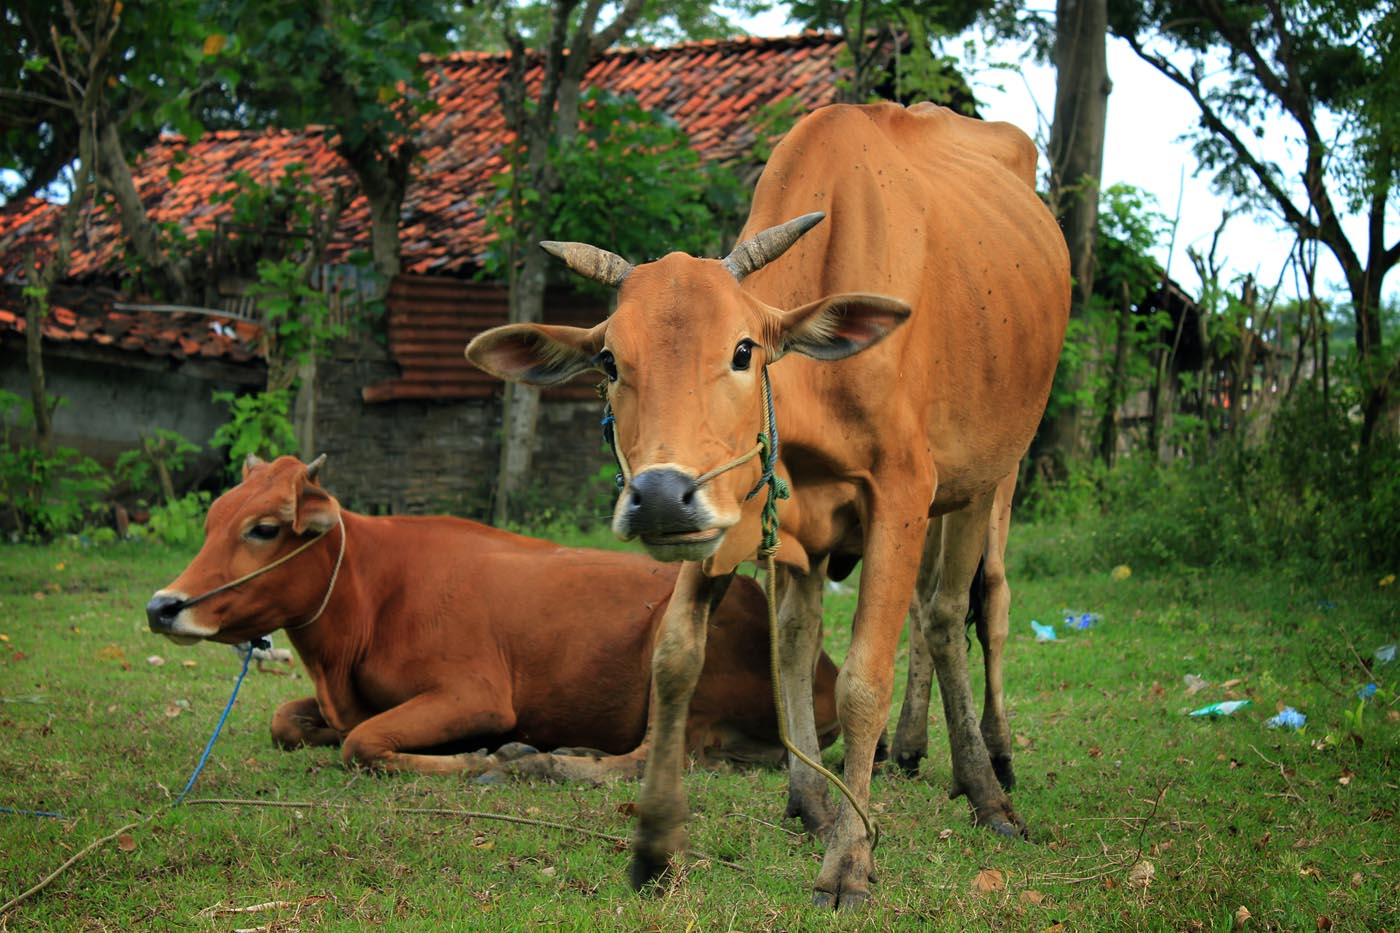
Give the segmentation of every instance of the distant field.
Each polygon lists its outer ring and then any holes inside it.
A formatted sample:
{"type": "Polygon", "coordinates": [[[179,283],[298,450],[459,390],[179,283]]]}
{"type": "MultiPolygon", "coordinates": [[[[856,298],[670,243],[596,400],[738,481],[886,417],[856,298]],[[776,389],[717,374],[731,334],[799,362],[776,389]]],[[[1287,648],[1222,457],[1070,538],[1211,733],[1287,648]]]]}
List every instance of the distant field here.
{"type": "MultiPolygon", "coordinates": [[[[638,898],[625,884],[626,853],[612,842],[563,830],[456,816],[404,813],[401,808],[461,809],[550,821],[626,837],[637,786],[487,786],[447,778],[375,777],[344,771],[334,750],[275,752],[266,729],[275,704],[310,691],[305,677],[251,672],[192,797],[307,803],[296,807],[169,805],[192,771],[239,671],[233,651],[213,644],[184,649],[147,633],[142,606],[191,556],[148,545],[125,544],[100,548],[0,546],[0,807],[62,813],[62,819],[0,813],[0,904],[25,891],[89,843],[135,821],[126,838],[93,851],[0,921],[12,930],[357,930],[367,926],[664,930],[932,929],[937,930],[1231,929],[1246,910],[1245,930],[1400,929],[1400,663],[1373,663],[1375,648],[1400,640],[1400,586],[1322,575],[1310,580],[1214,573],[1112,580],[1109,561],[1065,576],[1015,577],[1007,687],[1020,783],[1012,799],[1035,833],[1035,844],[1007,843],[969,825],[966,803],[945,798],[949,770],[941,720],[931,724],[932,757],[917,780],[883,772],[875,782],[874,807],[883,831],[873,909],[836,920],[807,906],[821,849],[782,816],[784,776],[776,772],[691,773],[692,847],[712,858],[687,861],[666,897],[638,898]],[[1253,704],[1220,721],[1188,718],[1188,710],[1236,696],[1253,704]],[[1308,714],[1302,732],[1266,729],[1263,722],[1285,703],[1308,714]],[[1059,626],[1062,609],[1096,612],[1103,621],[1083,632],[1059,626]],[[1060,640],[1037,644],[1029,620],[1058,623],[1060,640]],[[1200,675],[1211,685],[1188,697],[1186,674],[1200,675]],[[1362,705],[1357,690],[1376,682],[1374,699],[1362,705]]],[[[829,593],[826,638],[834,658],[845,656],[854,592],[829,593]]],[[[1013,538],[1013,570],[1054,546],[1070,529],[1021,527],[1013,538]]]]}

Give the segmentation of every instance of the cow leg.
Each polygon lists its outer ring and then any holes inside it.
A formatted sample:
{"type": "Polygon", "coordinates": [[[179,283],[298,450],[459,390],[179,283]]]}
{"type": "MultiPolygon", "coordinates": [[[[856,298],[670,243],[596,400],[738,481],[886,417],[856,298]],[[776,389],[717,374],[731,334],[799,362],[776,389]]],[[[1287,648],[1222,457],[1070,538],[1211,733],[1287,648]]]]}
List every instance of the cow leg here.
{"type": "Polygon", "coordinates": [[[969,588],[984,551],[992,496],[945,517],[936,588],[924,635],[937,672],[949,736],[953,776],[952,796],[967,794],[977,822],[1010,837],[1024,834],[1024,826],[997,780],[976,717],[968,678],[965,627],[969,601],[969,588]]]}
{"type": "MultiPolygon", "coordinates": [[[[904,497],[881,509],[878,499],[869,525],[851,648],[837,681],[837,700],[846,750],[844,780],[857,806],[869,813],[869,790],[875,750],[886,723],[892,695],[894,661],[901,629],[915,585],[927,519],[922,517],[932,496],[911,502],[904,497]]],[[[874,877],[872,842],[852,801],[842,799],[815,887],[814,904],[852,910],[863,906],[870,898],[869,886],[874,877]]]]}
{"type": "Polygon", "coordinates": [[[325,721],[316,698],[312,696],[280,704],[274,713],[271,724],[271,733],[274,746],[286,750],[315,746],[335,746],[341,743],[343,735],[325,721]]]}
{"type": "Polygon", "coordinates": [[[632,842],[632,860],[628,874],[634,888],[639,889],[659,881],[668,870],[670,857],[686,845],[685,823],[689,815],[681,777],[686,759],[686,727],[690,700],[703,665],[711,594],[724,580],[706,577],[697,562],[684,562],[656,637],[652,663],[652,681],[648,729],[651,748],[646,763],[632,842]]]}
{"type": "Polygon", "coordinates": [[[983,565],[984,590],[982,611],[977,620],[978,637],[984,653],[985,675],[985,694],[981,730],[998,782],[1009,792],[1015,786],[1010,731],[1003,698],[1002,656],[1009,629],[1010,590],[1005,573],[1005,554],[1010,525],[1011,505],[1017,477],[1014,472],[998,486],[988,530],[983,565]]]}
{"type": "Polygon", "coordinates": [[[414,753],[406,750],[428,748],[471,737],[504,734],[515,726],[515,715],[502,691],[491,690],[487,684],[463,679],[450,684],[451,693],[424,693],[364,721],[349,732],[342,747],[342,758],[346,764],[387,771],[403,771],[427,774],[480,774],[496,766],[500,761],[494,756],[471,753],[444,755],[414,753]]]}
{"type": "Polygon", "coordinates": [[[647,756],[647,743],[627,755],[573,755],[556,752],[527,755],[500,765],[494,771],[515,778],[544,780],[557,783],[578,782],[601,784],[622,780],[632,780],[642,776],[647,756]]]}
{"type": "MultiPolygon", "coordinates": [[[[826,561],[804,573],[782,566],[777,567],[776,589],[778,594],[779,646],[783,704],[785,708],[789,740],[812,760],[820,761],[821,752],[816,729],[814,705],[814,679],[822,632],[821,602],[826,573],[826,561]]],[[[833,823],[834,812],[827,790],[826,779],[789,752],[787,756],[789,777],[789,791],[786,815],[800,817],[806,831],[824,841],[833,823]]]]}
{"type": "Polygon", "coordinates": [[[910,603],[907,630],[909,657],[906,690],[896,730],[891,756],[898,767],[911,776],[919,770],[921,760],[927,755],[929,706],[933,677],[933,661],[923,635],[926,626],[937,566],[942,526],[941,519],[933,519],[926,536],[916,589],[910,603]]]}

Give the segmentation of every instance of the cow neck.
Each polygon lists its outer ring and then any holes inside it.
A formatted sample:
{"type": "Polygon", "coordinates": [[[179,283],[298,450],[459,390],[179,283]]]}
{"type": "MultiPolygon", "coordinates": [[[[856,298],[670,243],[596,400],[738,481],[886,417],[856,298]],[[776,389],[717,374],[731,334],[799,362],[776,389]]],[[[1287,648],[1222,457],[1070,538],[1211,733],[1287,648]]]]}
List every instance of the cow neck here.
{"type": "MultiPolygon", "coordinates": [[[[338,525],[340,532],[340,546],[328,583],[326,591],[316,611],[309,619],[293,626],[284,626],[284,631],[291,633],[307,628],[320,618],[328,605],[336,586],[345,553],[347,538],[343,513],[338,515],[338,525]]],[[[329,532],[329,529],[288,556],[293,556],[308,547],[329,532]]]]}

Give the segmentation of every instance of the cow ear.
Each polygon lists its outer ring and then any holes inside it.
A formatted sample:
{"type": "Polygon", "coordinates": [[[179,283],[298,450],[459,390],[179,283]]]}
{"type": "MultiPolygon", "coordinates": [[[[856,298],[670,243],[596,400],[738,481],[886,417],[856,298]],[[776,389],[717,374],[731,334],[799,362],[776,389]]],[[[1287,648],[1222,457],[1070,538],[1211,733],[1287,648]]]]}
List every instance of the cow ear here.
{"type": "Polygon", "coordinates": [[[318,486],[303,479],[297,499],[293,530],[295,534],[312,533],[325,533],[334,527],[340,519],[340,509],[338,503],[333,497],[318,486]]]}
{"type": "Polygon", "coordinates": [[[246,480],[253,469],[266,465],[266,463],[254,453],[249,453],[245,459],[242,469],[242,479],[246,480]]]}
{"type": "Polygon", "coordinates": [[[553,325],[527,324],[508,325],[491,329],[475,337],[466,348],[466,358],[479,368],[503,380],[541,386],[557,385],[582,372],[598,368],[594,357],[602,350],[606,326],[605,322],[591,329],[553,325]]]}
{"type": "Polygon", "coordinates": [[[781,345],[782,352],[792,351],[820,360],[837,360],[846,358],[879,342],[907,319],[911,313],[910,305],[898,299],[865,293],[850,293],[827,297],[782,314],[781,326],[783,334],[781,345]]]}

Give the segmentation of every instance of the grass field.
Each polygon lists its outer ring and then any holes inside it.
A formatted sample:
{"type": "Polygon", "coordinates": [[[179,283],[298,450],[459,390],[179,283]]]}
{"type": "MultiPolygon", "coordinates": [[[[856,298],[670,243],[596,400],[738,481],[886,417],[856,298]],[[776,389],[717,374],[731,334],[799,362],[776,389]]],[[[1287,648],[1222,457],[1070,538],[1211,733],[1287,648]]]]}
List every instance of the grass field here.
{"type": "MultiPolygon", "coordinates": [[[[190,556],[149,545],[0,547],[0,807],[61,813],[61,819],[0,812],[0,904],[24,892],[93,841],[135,822],[123,835],[94,849],[0,920],[0,928],[16,930],[350,930],[378,924],[395,928],[704,930],[927,929],[1395,930],[1400,927],[1400,708],[1396,701],[1399,665],[1372,662],[1376,647],[1400,640],[1400,586],[1336,575],[1198,573],[1113,580],[1110,561],[1057,575],[1042,570],[1069,529],[1024,526],[1012,537],[1013,632],[1006,656],[1008,696],[1020,784],[1012,798],[1034,831],[1034,844],[1007,842],[970,826],[965,802],[945,798],[948,764],[941,720],[931,724],[931,757],[916,780],[885,772],[875,779],[874,807],[883,832],[874,905],[860,916],[832,916],[807,906],[821,851],[782,816],[785,776],[774,771],[693,772],[688,778],[694,850],[663,898],[639,898],[625,884],[626,852],[615,842],[568,830],[406,809],[465,810],[548,821],[625,838],[637,786],[486,785],[454,780],[347,773],[332,749],[279,753],[268,743],[268,719],[277,702],[311,692],[305,678],[252,672],[187,804],[172,809],[229,695],[240,663],[224,646],[179,647],[147,633],[142,608],[150,593],[175,575],[190,556]],[[1066,608],[1101,614],[1099,625],[1038,644],[1028,621],[1059,622],[1066,608]],[[1190,719],[1186,711],[1229,697],[1253,701],[1228,719],[1190,719]],[[1308,714],[1303,731],[1269,730],[1263,722],[1285,703],[1308,714]],[[211,797],[297,804],[287,807],[198,804],[211,797]],[[1188,696],[1186,674],[1202,676],[1211,686],[1188,696]],[[1369,703],[1356,695],[1369,682],[1379,686],[1369,703]]],[[[849,588],[828,599],[827,642],[835,659],[843,657],[854,600],[849,588]]]]}

